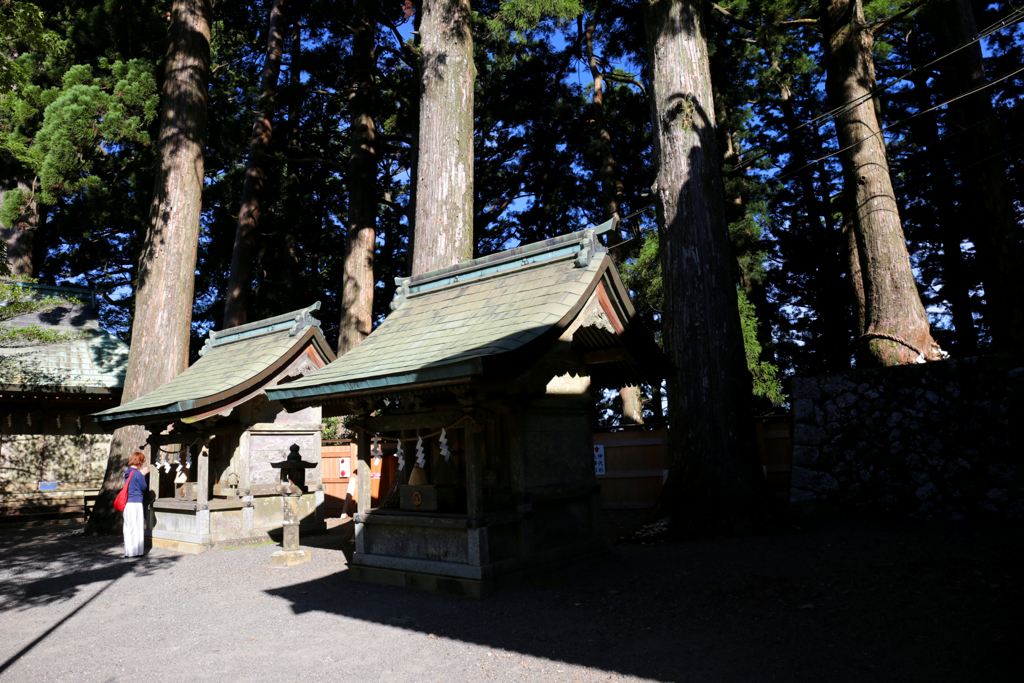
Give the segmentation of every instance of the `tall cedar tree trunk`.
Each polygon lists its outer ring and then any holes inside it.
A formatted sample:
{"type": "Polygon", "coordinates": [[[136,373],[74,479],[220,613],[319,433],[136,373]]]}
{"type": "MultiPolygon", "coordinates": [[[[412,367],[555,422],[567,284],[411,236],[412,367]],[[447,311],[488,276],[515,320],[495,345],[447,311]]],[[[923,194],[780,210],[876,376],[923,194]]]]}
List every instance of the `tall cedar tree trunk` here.
{"type": "Polygon", "coordinates": [[[921,353],[929,360],[938,358],[938,347],[931,335],[928,319],[916,287],[889,173],[886,151],[871,91],[876,85],[873,56],[874,36],[866,25],[861,0],[821,0],[827,77],[826,88],[831,108],[849,108],[835,119],[843,171],[845,199],[849,201],[861,267],[865,300],[866,333],[857,340],[859,358],[870,364],[889,366],[913,362],[921,353]]]}
{"type": "Polygon", "coordinates": [[[663,324],[665,350],[678,370],[669,378],[670,472],[653,515],[673,517],[673,532],[689,535],[749,532],[772,525],[771,498],[758,456],[752,421],[750,375],[746,366],[737,301],[736,281],[724,215],[724,198],[714,124],[714,112],[702,5],[696,0],[646,0],[643,4],[648,53],[649,97],[657,178],[655,190],[665,289],[663,324]]]}
{"type": "Polygon", "coordinates": [[[787,128],[792,167],[799,169],[797,175],[806,222],[807,240],[820,246],[821,264],[813,291],[814,307],[820,323],[817,328],[823,350],[821,365],[821,371],[844,371],[850,368],[849,308],[839,303],[846,300],[846,285],[841,276],[845,270],[842,255],[846,246],[840,243],[844,236],[831,227],[826,203],[822,199],[823,193],[816,190],[813,166],[809,161],[807,150],[821,150],[818,138],[805,135],[796,112],[790,87],[782,82],[779,86],[783,120],[787,128]]]}
{"type": "MultiPolygon", "coordinates": [[[[961,227],[963,213],[956,206],[957,189],[954,175],[956,169],[951,167],[950,160],[939,145],[940,132],[936,116],[924,116],[917,118],[910,130],[916,135],[918,144],[926,149],[928,154],[928,170],[935,179],[928,189],[931,207],[934,211],[935,223],[932,230],[937,236],[942,249],[942,269],[943,285],[941,294],[950,308],[953,325],[953,352],[960,356],[973,355],[976,351],[976,334],[970,297],[971,284],[967,276],[961,245],[964,232],[961,227]]],[[[929,85],[930,75],[925,71],[910,77],[917,106],[921,112],[933,107],[932,89],[929,85]]],[[[912,63],[923,64],[932,56],[923,50],[912,50],[912,63]]],[[[938,23],[944,23],[947,19],[944,15],[936,18],[938,23]]]]}
{"type": "MultiPolygon", "coordinates": [[[[301,91],[301,4],[293,7],[292,18],[292,30],[289,48],[290,61],[288,74],[291,97],[288,110],[287,139],[286,147],[289,157],[299,157],[299,137],[301,112],[303,108],[303,98],[298,95],[301,91]]],[[[290,288],[297,282],[303,258],[296,234],[298,226],[294,220],[285,221],[281,231],[287,255],[281,267],[282,272],[281,285],[290,288]]],[[[298,215],[303,208],[299,205],[302,199],[294,192],[285,198],[286,211],[292,216],[298,215]]],[[[299,165],[293,162],[288,169],[288,183],[290,187],[296,188],[300,186],[299,165]]]]}
{"type": "MultiPolygon", "coordinates": [[[[187,368],[203,185],[210,51],[211,0],[173,0],[169,30],[169,40],[162,91],[158,146],[160,163],[156,177],[147,233],[137,266],[136,295],[130,350],[122,400],[122,405],[159,388],[187,368]]],[[[91,533],[116,531],[121,515],[113,510],[112,503],[124,482],[123,475],[131,452],[143,447],[148,433],[143,427],[125,427],[114,432],[103,485],[88,524],[91,533]]]]}
{"type": "MultiPolygon", "coordinates": [[[[970,236],[976,247],[986,301],[985,318],[991,330],[993,344],[997,349],[1024,349],[1024,306],[1020,306],[1019,279],[1024,267],[1020,245],[1020,229],[1015,221],[1006,179],[1006,161],[1002,153],[1004,138],[1000,133],[998,119],[994,118],[990,91],[984,91],[950,104],[950,115],[958,130],[963,131],[956,150],[962,172],[964,215],[970,216],[972,229],[970,236]]],[[[943,70],[943,76],[948,79],[950,96],[959,94],[986,83],[986,75],[980,41],[958,52],[943,70]]],[[[937,7],[945,40],[940,42],[944,52],[958,47],[977,36],[977,28],[970,0],[949,0],[937,7]]]]}
{"type": "Polygon", "coordinates": [[[223,323],[224,328],[242,325],[247,322],[249,299],[253,274],[256,234],[258,225],[261,197],[265,174],[265,156],[270,145],[272,133],[272,124],[283,49],[283,34],[286,26],[285,15],[287,0],[274,0],[269,19],[266,57],[261,75],[260,92],[256,109],[237,224],[226,296],[223,323]]]}
{"type": "MultiPolygon", "coordinates": [[[[612,142],[610,132],[605,123],[603,99],[603,75],[593,49],[593,41],[596,28],[596,18],[592,13],[583,31],[586,52],[593,82],[592,116],[597,135],[598,175],[602,191],[602,203],[606,220],[613,217],[621,218],[619,211],[619,198],[622,193],[622,186],[616,177],[615,170],[616,163],[612,153],[612,142]]],[[[622,418],[624,424],[643,424],[642,398],[639,385],[621,387],[619,391],[622,406],[622,418]]],[[[617,267],[622,259],[617,250],[613,250],[611,255],[617,267]]],[[[581,15],[579,21],[584,21],[581,15]]]]}
{"type": "Polygon", "coordinates": [[[353,24],[352,84],[349,98],[350,122],[350,154],[347,177],[349,196],[348,244],[344,262],[342,307],[337,354],[343,356],[371,333],[374,289],[374,257],[376,232],[377,190],[377,136],[373,117],[375,94],[375,16],[376,0],[362,0],[357,4],[353,24]]]}
{"type": "MultiPolygon", "coordinates": [[[[7,260],[11,275],[17,277],[34,277],[40,265],[33,257],[39,251],[35,243],[39,232],[45,222],[45,206],[39,204],[36,197],[37,180],[33,179],[31,183],[19,177],[14,184],[24,197],[21,216],[10,226],[2,231],[7,249],[7,260]]],[[[0,205],[4,195],[0,194],[0,205]]]]}
{"type": "Polygon", "coordinates": [[[411,274],[415,275],[472,259],[473,251],[473,113],[475,72],[471,31],[472,18],[469,0],[423,0],[420,29],[422,81],[421,85],[413,260],[411,274]]]}

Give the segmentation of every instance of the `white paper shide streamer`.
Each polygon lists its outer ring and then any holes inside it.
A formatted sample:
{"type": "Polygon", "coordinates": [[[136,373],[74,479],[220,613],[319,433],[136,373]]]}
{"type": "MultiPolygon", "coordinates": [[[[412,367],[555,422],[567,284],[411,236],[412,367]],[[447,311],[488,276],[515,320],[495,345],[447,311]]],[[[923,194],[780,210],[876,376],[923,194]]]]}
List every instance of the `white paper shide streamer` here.
{"type": "Polygon", "coordinates": [[[422,437],[418,437],[416,447],[416,464],[418,467],[425,468],[425,455],[423,450],[422,437]]]}
{"type": "Polygon", "coordinates": [[[446,462],[448,462],[450,457],[450,452],[448,448],[448,444],[447,439],[446,432],[444,428],[442,428],[439,441],[440,451],[446,462]]]}

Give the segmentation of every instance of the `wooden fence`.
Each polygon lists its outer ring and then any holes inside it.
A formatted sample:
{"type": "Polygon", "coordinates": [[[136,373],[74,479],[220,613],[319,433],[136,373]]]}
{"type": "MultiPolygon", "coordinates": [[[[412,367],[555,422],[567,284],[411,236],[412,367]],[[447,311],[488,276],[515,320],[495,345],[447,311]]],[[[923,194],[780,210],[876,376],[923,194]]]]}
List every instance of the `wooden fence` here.
{"type": "MultiPolygon", "coordinates": [[[[644,510],[653,507],[667,478],[668,468],[668,427],[640,425],[633,427],[603,429],[593,432],[595,451],[604,451],[604,473],[595,475],[602,492],[603,508],[615,510],[644,510]]],[[[792,424],[789,417],[756,419],[755,426],[762,463],[769,485],[780,499],[788,501],[791,475],[792,453],[792,424]]],[[[357,460],[355,443],[326,441],[322,449],[326,517],[339,517],[344,506],[352,472],[357,460]]],[[[385,457],[380,465],[373,465],[371,487],[374,506],[380,492],[385,492],[390,484],[392,459],[385,457]]],[[[353,485],[350,513],[355,509],[356,491],[353,485]]],[[[385,455],[393,452],[394,445],[384,447],[385,455]]]]}
{"type": "Polygon", "coordinates": [[[596,476],[601,489],[603,508],[608,509],[646,509],[652,507],[657,499],[666,478],[668,469],[667,452],[667,428],[663,426],[655,428],[638,427],[615,431],[597,431],[593,436],[597,454],[603,447],[604,463],[604,473],[596,476]]]}
{"type": "MultiPolygon", "coordinates": [[[[354,512],[358,496],[353,476],[357,463],[357,448],[355,442],[341,441],[325,441],[321,448],[322,470],[322,478],[325,496],[325,517],[337,517],[341,515],[347,498],[351,497],[349,513],[354,512]]],[[[374,459],[371,465],[371,506],[377,505],[379,496],[387,491],[390,486],[395,466],[394,458],[384,457],[374,459]]],[[[386,456],[393,454],[396,446],[393,442],[381,443],[382,453],[386,456]]]]}

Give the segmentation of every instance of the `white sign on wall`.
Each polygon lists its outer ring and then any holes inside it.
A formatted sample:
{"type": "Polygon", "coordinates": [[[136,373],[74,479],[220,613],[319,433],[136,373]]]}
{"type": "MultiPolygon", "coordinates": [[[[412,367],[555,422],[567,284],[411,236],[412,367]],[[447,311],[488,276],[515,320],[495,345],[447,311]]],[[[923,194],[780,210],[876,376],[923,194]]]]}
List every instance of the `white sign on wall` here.
{"type": "Polygon", "coordinates": [[[348,478],[351,473],[351,457],[341,457],[337,459],[338,463],[338,478],[348,478]]]}
{"type": "Polygon", "coordinates": [[[595,475],[600,476],[605,475],[605,454],[604,445],[594,445],[595,471],[595,475]]]}

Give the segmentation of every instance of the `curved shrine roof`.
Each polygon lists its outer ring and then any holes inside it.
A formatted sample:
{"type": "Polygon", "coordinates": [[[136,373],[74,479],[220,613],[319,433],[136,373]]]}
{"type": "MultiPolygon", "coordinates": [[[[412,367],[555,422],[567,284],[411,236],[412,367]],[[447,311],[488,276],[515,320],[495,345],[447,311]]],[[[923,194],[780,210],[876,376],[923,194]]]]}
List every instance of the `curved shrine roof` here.
{"type": "Polygon", "coordinates": [[[607,280],[626,320],[636,315],[608,255],[595,236],[612,228],[612,223],[504,252],[395,282],[399,285],[391,315],[359,345],[324,368],[292,382],[267,391],[272,400],[310,399],[482,375],[485,363],[502,363],[510,352],[520,350],[544,335],[571,322],[603,279],[607,280]]]}
{"type": "Polygon", "coordinates": [[[319,308],[319,302],[313,306],[245,325],[210,333],[199,360],[169,382],[136,400],[93,415],[98,422],[142,420],[152,417],[175,419],[178,415],[223,402],[257,387],[283,368],[311,341],[316,345],[322,357],[329,361],[335,358],[311,313],[319,308]]]}

